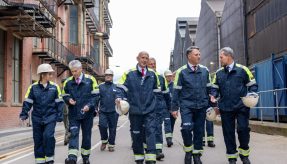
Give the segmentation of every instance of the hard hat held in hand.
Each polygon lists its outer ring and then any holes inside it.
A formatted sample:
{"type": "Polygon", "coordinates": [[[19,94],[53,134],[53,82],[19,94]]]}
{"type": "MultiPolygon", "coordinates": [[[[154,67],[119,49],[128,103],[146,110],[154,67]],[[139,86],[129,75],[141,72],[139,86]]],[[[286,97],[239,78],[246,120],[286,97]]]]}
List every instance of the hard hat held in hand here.
{"type": "Polygon", "coordinates": [[[249,93],[244,97],[242,97],[243,104],[247,107],[251,108],[256,106],[258,102],[259,98],[259,95],[256,93],[249,93]]]}
{"type": "Polygon", "coordinates": [[[128,102],[124,100],[120,100],[120,104],[115,107],[116,108],[116,112],[120,115],[124,115],[124,114],[128,113],[130,107],[128,102]]]}
{"type": "Polygon", "coordinates": [[[209,121],[215,121],[217,116],[216,112],[213,107],[209,107],[206,112],[206,119],[209,121]]]}
{"type": "Polygon", "coordinates": [[[37,69],[37,74],[49,72],[54,72],[54,71],[51,65],[46,63],[39,65],[37,69]]]}

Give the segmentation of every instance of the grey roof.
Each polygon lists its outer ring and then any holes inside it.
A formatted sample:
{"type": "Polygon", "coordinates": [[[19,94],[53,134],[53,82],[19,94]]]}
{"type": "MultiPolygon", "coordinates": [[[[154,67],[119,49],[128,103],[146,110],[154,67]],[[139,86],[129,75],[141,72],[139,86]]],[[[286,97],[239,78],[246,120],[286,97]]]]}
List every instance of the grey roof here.
{"type": "Polygon", "coordinates": [[[206,2],[212,10],[214,12],[222,12],[224,8],[225,2],[225,0],[206,0],[206,2]]]}
{"type": "Polygon", "coordinates": [[[189,25],[197,25],[198,23],[198,19],[200,18],[196,17],[178,17],[176,20],[176,22],[177,28],[179,32],[181,37],[184,38],[185,36],[186,30],[186,26],[189,25]]]}

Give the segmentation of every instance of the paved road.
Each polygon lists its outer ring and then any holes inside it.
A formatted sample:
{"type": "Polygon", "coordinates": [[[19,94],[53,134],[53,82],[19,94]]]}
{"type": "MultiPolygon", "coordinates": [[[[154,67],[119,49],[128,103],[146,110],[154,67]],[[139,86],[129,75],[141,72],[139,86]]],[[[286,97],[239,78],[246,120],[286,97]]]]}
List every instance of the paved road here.
{"type": "MultiPolygon", "coordinates": [[[[131,142],[129,130],[129,122],[125,116],[120,118],[117,136],[117,142],[116,151],[112,153],[106,151],[102,152],[99,150],[100,144],[100,139],[99,134],[98,127],[94,126],[92,147],[91,162],[93,164],[134,164],[133,160],[131,146],[131,142]]],[[[253,164],[287,164],[287,138],[280,136],[276,136],[252,133],[251,145],[252,149],[252,154],[250,158],[253,164]]],[[[216,148],[211,148],[205,147],[205,151],[202,158],[204,164],[227,164],[225,153],[225,148],[223,140],[221,127],[217,126],[215,128],[216,139],[215,137],[216,148]]],[[[180,121],[177,121],[174,139],[175,145],[171,148],[164,147],[164,152],[166,156],[165,160],[157,163],[164,164],[183,164],[184,153],[182,149],[182,142],[179,125],[180,121]]],[[[34,164],[33,149],[33,144],[25,148],[14,151],[8,153],[4,159],[0,159],[0,163],[7,164],[34,164]]],[[[57,138],[56,155],[55,164],[63,164],[65,159],[67,155],[67,147],[63,145],[63,136],[57,138]]],[[[81,163],[81,159],[79,159],[79,163],[81,163]]]]}

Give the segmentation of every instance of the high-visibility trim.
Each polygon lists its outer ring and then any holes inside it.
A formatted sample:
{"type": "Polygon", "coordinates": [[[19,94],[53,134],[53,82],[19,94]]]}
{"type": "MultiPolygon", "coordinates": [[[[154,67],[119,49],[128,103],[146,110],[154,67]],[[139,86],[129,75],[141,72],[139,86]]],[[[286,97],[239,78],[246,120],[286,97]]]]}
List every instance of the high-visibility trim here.
{"type": "Polygon", "coordinates": [[[248,84],[247,82],[246,86],[249,87],[253,85],[256,84],[256,80],[255,79],[251,80],[248,84]]]}
{"type": "Polygon", "coordinates": [[[107,144],[108,142],[108,140],[102,140],[102,141],[103,144],[107,144]]]}
{"type": "Polygon", "coordinates": [[[29,103],[33,104],[34,101],[31,99],[27,98],[23,101],[25,101],[29,103]]]}
{"type": "Polygon", "coordinates": [[[208,84],[205,86],[210,87],[214,84],[210,83],[206,83],[208,84]]]}
{"type": "Polygon", "coordinates": [[[31,84],[27,90],[26,95],[25,93],[25,98],[28,98],[30,94],[33,84],[34,85],[38,84],[38,82],[33,83],[32,86],[31,84]]]}
{"type": "Polygon", "coordinates": [[[238,158],[238,153],[234,153],[236,154],[227,154],[227,158],[230,159],[234,159],[238,158]]]}
{"type": "Polygon", "coordinates": [[[163,144],[156,144],[156,149],[163,149],[163,144]]]}
{"type": "Polygon", "coordinates": [[[121,84],[117,84],[117,87],[121,88],[126,92],[128,92],[128,89],[125,85],[121,84]]]}
{"type": "Polygon", "coordinates": [[[127,76],[131,71],[135,71],[136,69],[137,68],[133,68],[125,72],[124,73],[121,77],[118,82],[118,84],[122,84],[122,86],[125,82],[127,78],[127,76]]]}
{"type": "Polygon", "coordinates": [[[192,154],[202,154],[203,152],[203,150],[194,150],[193,149],[192,154]]]}
{"type": "Polygon", "coordinates": [[[166,133],[165,136],[166,138],[170,137],[173,137],[173,134],[171,133],[166,133]]]}
{"type": "Polygon", "coordinates": [[[177,85],[178,87],[179,74],[180,76],[181,71],[187,68],[187,65],[185,65],[183,66],[176,71],[176,73],[174,83],[174,89],[177,85]]]}
{"type": "Polygon", "coordinates": [[[87,78],[91,79],[93,83],[93,87],[92,85],[93,89],[97,89],[98,87],[98,85],[96,79],[92,76],[87,74],[83,75],[87,78]]]}
{"type": "Polygon", "coordinates": [[[236,64],[236,66],[241,68],[244,69],[244,70],[247,74],[249,78],[249,79],[251,82],[254,78],[253,74],[251,72],[247,67],[240,64],[236,64]]]}
{"type": "Polygon", "coordinates": [[[54,156],[48,157],[46,155],[45,159],[47,161],[45,162],[54,161],[54,156]]]}
{"type": "Polygon", "coordinates": [[[54,101],[57,103],[65,101],[61,98],[59,98],[54,101]]]}
{"type": "Polygon", "coordinates": [[[242,149],[243,148],[238,148],[239,154],[245,156],[249,156],[250,152],[250,149],[246,150],[242,149]]]}
{"type": "Polygon", "coordinates": [[[81,148],[81,154],[84,155],[90,155],[91,153],[91,149],[85,150],[87,149],[81,148]]]}
{"type": "Polygon", "coordinates": [[[214,141],[214,137],[212,136],[208,136],[207,139],[207,141],[214,141]]]}
{"type": "Polygon", "coordinates": [[[144,149],[147,149],[147,145],[148,144],[144,143],[143,144],[144,149]]]}
{"type": "Polygon", "coordinates": [[[69,149],[68,152],[69,155],[73,155],[78,156],[78,151],[79,153],[78,149],[69,149]]]}
{"type": "Polygon", "coordinates": [[[64,89],[66,86],[67,82],[71,81],[73,78],[73,76],[72,76],[68,78],[67,78],[63,84],[62,95],[62,96],[66,94],[64,89]]]}
{"type": "Polygon", "coordinates": [[[109,144],[108,147],[110,148],[114,148],[116,146],[114,145],[109,144]]]}
{"type": "Polygon", "coordinates": [[[220,87],[218,85],[212,84],[211,88],[212,87],[218,89],[220,87]]]}
{"type": "Polygon", "coordinates": [[[136,161],[140,160],[144,160],[145,158],[146,157],[142,154],[135,154],[134,156],[136,161]]]}
{"type": "Polygon", "coordinates": [[[153,92],[158,93],[162,92],[161,91],[161,89],[159,88],[157,89],[153,89],[153,92]]]}
{"type": "Polygon", "coordinates": [[[70,96],[70,94],[63,94],[61,95],[62,97],[66,96],[70,96]]]}
{"type": "Polygon", "coordinates": [[[42,164],[46,162],[45,158],[36,158],[35,161],[35,163],[39,164],[43,163],[42,164]]]}
{"type": "Polygon", "coordinates": [[[174,86],[174,90],[175,89],[181,90],[182,88],[182,86],[174,86]]]}
{"type": "Polygon", "coordinates": [[[167,89],[164,91],[161,92],[165,94],[170,92],[169,89],[167,89]]]}
{"type": "Polygon", "coordinates": [[[156,154],[146,154],[145,156],[145,160],[148,161],[156,161],[156,154]]]}
{"type": "Polygon", "coordinates": [[[95,89],[90,93],[93,94],[99,94],[100,93],[99,89],[95,89]]]}
{"type": "Polygon", "coordinates": [[[183,150],[186,152],[190,152],[193,151],[193,145],[191,146],[183,146],[183,150]]]}

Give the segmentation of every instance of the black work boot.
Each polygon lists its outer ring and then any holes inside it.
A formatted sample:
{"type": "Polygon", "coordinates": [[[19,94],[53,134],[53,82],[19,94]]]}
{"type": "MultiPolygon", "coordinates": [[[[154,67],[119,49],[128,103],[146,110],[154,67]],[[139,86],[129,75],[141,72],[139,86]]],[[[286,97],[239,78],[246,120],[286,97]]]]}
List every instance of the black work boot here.
{"type": "Polygon", "coordinates": [[[65,164],[76,164],[77,163],[76,160],[70,159],[71,158],[66,158],[65,160],[65,164]]]}
{"type": "Polygon", "coordinates": [[[54,161],[47,161],[49,162],[45,162],[45,164],[54,164],[54,161]]]}
{"type": "Polygon", "coordinates": [[[83,164],[90,164],[89,158],[83,158],[83,164]]]}
{"type": "Polygon", "coordinates": [[[173,144],[172,139],[171,137],[167,137],[166,140],[168,148],[169,146],[170,148],[173,144]]]}
{"type": "Polygon", "coordinates": [[[213,141],[208,141],[208,147],[215,147],[216,146],[213,141]]]}
{"type": "Polygon", "coordinates": [[[142,160],[136,160],[136,162],[135,160],[136,164],[144,164],[144,161],[142,160]]]}
{"type": "Polygon", "coordinates": [[[229,164],[236,164],[236,162],[237,160],[233,158],[231,159],[229,159],[229,164]]]}
{"type": "Polygon", "coordinates": [[[102,143],[100,149],[102,151],[104,151],[106,149],[107,143],[102,143]]]}
{"type": "Polygon", "coordinates": [[[192,152],[186,152],[185,157],[185,164],[192,164],[192,152]]]}
{"type": "Polygon", "coordinates": [[[202,156],[199,154],[194,154],[193,156],[194,164],[202,164],[202,162],[200,158],[202,156]]]}
{"type": "Polygon", "coordinates": [[[249,160],[248,156],[240,156],[241,160],[243,163],[244,164],[251,164],[250,160],[249,160]]]}
{"type": "Polygon", "coordinates": [[[163,154],[161,149],[157,149],[156,152],[156,160],[160,161],[160,160],[164,158],[164,154],[163,154]]]}
{"type": "Polygon", "coordinates": [[[202,146],[205,146],[205,141],[203,141],[202,146]]]}

